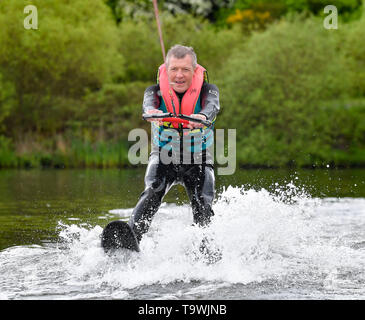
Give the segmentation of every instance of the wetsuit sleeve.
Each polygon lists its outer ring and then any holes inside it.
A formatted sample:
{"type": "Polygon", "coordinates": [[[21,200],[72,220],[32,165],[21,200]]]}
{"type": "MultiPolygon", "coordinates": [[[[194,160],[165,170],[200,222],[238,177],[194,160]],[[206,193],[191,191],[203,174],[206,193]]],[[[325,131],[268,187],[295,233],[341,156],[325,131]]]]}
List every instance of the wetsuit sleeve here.
{"type": "Polygon", "coordinates": [[[198,113],[202,114],[206,116],[208,120],[213,121],[216,117],[220,109],[219,98],[219,91],[216,85],[207,83],[204,83],[202,87],[201,94],[202,104],[202,108],[200,112],[198,113]]]}
{"type": "Polygon", "coordinates": [[[160,105],[160,90],[159,85],[152,85],[145,90],[144,95],[142,108],[142,112],[144,113],[148,110],[154,109],[158,109],[160,105]]]}

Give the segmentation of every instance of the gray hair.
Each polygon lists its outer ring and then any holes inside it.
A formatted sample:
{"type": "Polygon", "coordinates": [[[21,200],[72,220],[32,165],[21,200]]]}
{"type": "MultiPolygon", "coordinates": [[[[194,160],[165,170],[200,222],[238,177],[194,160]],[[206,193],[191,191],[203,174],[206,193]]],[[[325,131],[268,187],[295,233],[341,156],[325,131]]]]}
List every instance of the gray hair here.
{"type": "Polygon", "coordinates": [[[191,47],[184,46],[180,45],[177,44],[170,48],[166,56],[166,64],[168,67],[170,57],[172,56],[178,59],[180,59],[184,58],[187,54],[191,56],[192,60],[192,65],[195,70],[197,63],[197,58],[196,53],[195,53],[193,48],[191,47]]]}

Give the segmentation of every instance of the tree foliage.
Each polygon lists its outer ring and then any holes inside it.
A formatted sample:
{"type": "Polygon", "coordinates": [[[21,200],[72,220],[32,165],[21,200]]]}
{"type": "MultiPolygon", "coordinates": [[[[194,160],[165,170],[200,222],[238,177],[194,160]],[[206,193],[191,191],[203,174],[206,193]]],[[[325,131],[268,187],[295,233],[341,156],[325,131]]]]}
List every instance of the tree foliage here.
{"type": "MultiPolygon", "coordinates": [[[[330,163],[334,165],[364,165],[365,153],[365,62],[365,18],[341,23],[339,30],[326,30],[323,26],[323,17],[294,13],[303,10],[321,15],[315,5],[324,5],[324,1],[304,0],[257,1],[239,0],[226,7],[229,1],[212,1],[211,13],[204,11],[207,1],[186,1],[176,10],[165,10],[168,3],[176,6],[178,1],[159,1],[161,22],[166,51],[176,43],[194,47],[200,64],[207,68],[210,81],[218,85],[222,108],[216,126],[220,128],[236,128],[238,165],[283,166],[289,165],[308,166],[330,163]],[[255,19],[265,18],[262,28],[249,28],[249,33],[242,28],[239,13],[255,19]],[[236,22],[228,28],[217,28],[228,16],[237,11],[236,22]],[[269,9],[270,15],[263,15],[269,9]]],[[[155,83],[158,66],[163,62],[151,1],[84,0],[34,1],[7,0],[0,3],[0,166],[96,166],[102,167],[128,165],[126,157],[129,145],[127,137],[130,130],[137,127],[149,129],[148,124],[141,119],[141,106],[145,87],[155,83]],[[23,26],[24,6],[29,3],[37,6],[39,19],[38,30],[26,30],[23,26]],[[116,11],[121,2],[129,5],[120,8],[116,11]]],[[[360,5],[358,0],[346,1],[338,0],[339,13],[350,12],[355,17],[360,5]]]]}
{"type": "Polygon", "coordinates": [[[105,5],[98,0],[89,1],[86,7],[84,1],[80,0],[72,1],[62,0],[55,2],[35,0],[31,3],[38,7],[39,25],[38,30],[26,30],[23,25],[24,15],[24,1],[15,0],[0,2],[0,71],[4,82],[10,83],[14,90],[14,94],[12,98],[12,114],[9,118],[8,130],[15,129],[24,131],[55,132],[63,127],[65,119],[73,112],[75,101],[84,95],[87,88],[94,90],[100,88],[106,82],[123,73],[123,56],[117,51],[118,34],[109,11],[105,5]]]}
{"type": "MultiPolygon", "coordinates": [[[[281,22],[263,33],[254,34],[247,44],[234,52],[222,71],[220,84],[222,105],[226,107],[221,117],[220,125],[238,129],[239,161],[246,164],[267,165],[289,165],[293,163],[302,165],[326,159],[331,148],[335,146],[334,141],[329,141],[330,135],[323,129],[328,122],[329,110],[323,108],[323,102],[329,100],[342,101],[348,97],[352,91],[351,74],[344,63],[343,53],[338,49],[340,38],[334,33],[330,33],[325,29],[317,29],[321,22],[317,18],[303,21],[281,22]],[[317,119],[321,119],[322,123],[318,123],[317,119]]],[[[336,138],[332,131],[332,138],[336,138]]]]}

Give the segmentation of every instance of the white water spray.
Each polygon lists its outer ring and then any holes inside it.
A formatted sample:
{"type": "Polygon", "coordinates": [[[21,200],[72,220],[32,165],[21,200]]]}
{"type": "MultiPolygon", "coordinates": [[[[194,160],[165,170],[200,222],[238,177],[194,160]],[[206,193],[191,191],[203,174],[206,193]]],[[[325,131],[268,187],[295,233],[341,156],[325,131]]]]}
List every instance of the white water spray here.
{"type": "MultiPolygon", "coordinates": [[[[70,298],[133,298],[133,291],[146,287],[147,297],[165,296],[162,287],[188,283],[187,290],[177,289],[167,296],[178,298],[188,294],[194,296],[196,290],[200,292],[209,292],[234,285],[264,285],[271,282],[287,285],[291,283],[300,287],[300,283],[315,283],[319,290],[336,290],[345,284],[341,279],[349,272],[355,273],[365,267],[365,251],[353,246],[354,237],[349,241],[343,241],[349,233],[341,233],[335,226],[339,218],[331,214],[328,209],[332,205],[331,201],[310,198],[305,192],[290,183],[271,192],[264,189],[257,191],[240,187],[228,187],[221,192],[213,206],[215,214],[209,227],[203,229],[193,225],[191,208],[187,205],[179,206],[164,203],[156,214],[149,231],[140,242],[141,253],[121,251],[112,256],[106,255],[100,245],[101,226],[83,226],[59,224],[59,241],[56,246],[11,248],[0,252],[0,258],[8,263],[0,267],[0,274],[4,275],[11,270],[13,274],[5,278],[1,276],[1,282],[5,289],[3,294],[10,298],[17,296],[12,282],[22,281],[24,287],[23,294],[29,296],[46,290],[39,285],[46,281],[49,291],[70,298]],[[211,239],[210,245],[221,252],[221,260],[209,265],[197,248],[204,237],[211,239]],[[79,292],[76,296],[70,292],[79,292]]],[[[110,212],[117,218],[130,215],[131,209],[117,209],[110,212]]],[[[355,207],[363,216],[365,199],[355,207]]],[[[356,243],[362,243],[357,233],[356,243]]]]}

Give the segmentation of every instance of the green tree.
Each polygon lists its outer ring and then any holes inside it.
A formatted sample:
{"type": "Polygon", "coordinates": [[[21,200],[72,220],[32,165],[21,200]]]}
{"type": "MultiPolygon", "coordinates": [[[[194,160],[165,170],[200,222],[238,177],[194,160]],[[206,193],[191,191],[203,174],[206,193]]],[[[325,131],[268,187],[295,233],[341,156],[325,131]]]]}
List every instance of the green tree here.
{"type": "Polygon", "coordinates": [[[335,5],[339,14],[339,18],[343,21],[347,21],[359,18],[361,14],[362,0],[334,0],[330,2],[326,0],[235,0],[232,6],[228,8],[222,8],[215,14],[218,18],[217,23],[222,26],[229,25],[233,23],[238,23],[242,25],[244,29],[250,31],[260,29],[267,24],[291,14],[300,13],[307,15],[313,14],[319,16],[324,16],[324,8],[328,5],[335,5]]]}
{"type": "Polygon", "coordinates": [[[14,87],[13,104],[7,122],[7,130],[14,136],[34,131],[45,134],[53,134],[59,130],[63,130],[67,118],[72,117],[72,112],[78,107],[77,102],[85,93],[85,89],[96,90],[102,87],[103,83],[110,81],[123,73],[123,57],[117,49],[118,39],[118,31],[112,18],[110,10],[100,0],[91,0],[86,3],[81,0],[69,1],[65,0],[55,1],[27,1],[16,0],[0,2],[0,72],[5,82],[9,83],[14,87]],[[38,30],[26,30],[23,25],[23,21],[26,16],[23,11],[26,4],[36,5],[38,12],[38,30]]]}
{"type": "Polygon", "coordinates": [[[348,95],[351,89],[350,74],[345,65],[339,48],[339,39],[338,35],[323,28],[321,19],[311,19],[278,23],[263,33],[254,34],[247,44],[233,54],[223,68],[219,84],[223,109],[218,125],[238,129],[238,161],[244,164],[271,165],[309,164],[325,158],[331,147],[327,140],[327,134],[320,128],[315,128],[314,121],[317,117],[325,119],[321,103],[327,100],[338,100],[348,95]]]}
{"type": "MultiPolygon", "coordinates": [[[[220,9],[231,7],[233,2],[230,0],[202,0],[198,1],[194,0],[159,0],[157,2],[161,13],[166,12],[176,15],[183,14],[189,14],[206,18],[213,23],[216,19],[216,15],[220,9]]],[[[111,9],[117,22],[125,21],[130,19],[135,20],[142,17],[154,17],[154,8],[151,0],[104,0],[111,9]]]]}
{"type": "Polygon", "coordinates": [[[124,21],[119,24],[119,40],[118,45],[120,53],[122,53],[125,58],[125,76],[123,79],[124,82],[135,81],[155,81],[158,67],[163,61],[155,20],[149,19],[143,19],[145,20],[131,21],[133,20],[124,21]]]}
{"type": "Polygon", "coordinates": [[[10,115],[12,110],[12,106],[14,105],[14,88],[11,83],[3,81],[1,73],[0,74],[0,135],[4,133],[6,129],[5,124],[4,124],[6,119],[10,115]]]}
{"type": "Polygon", "coordinates": [[[352,79],[356,90],[356,94],[361,96],[365,96],[365,48],[364,44],[365,38],[365,13],[360,21],[356,21],[350,25],[346,26],[346,32],[343,38],[343,49],[345,54],[348,59],[348,63],[347,65],[350,70],[353,77],[352,79]]]}

